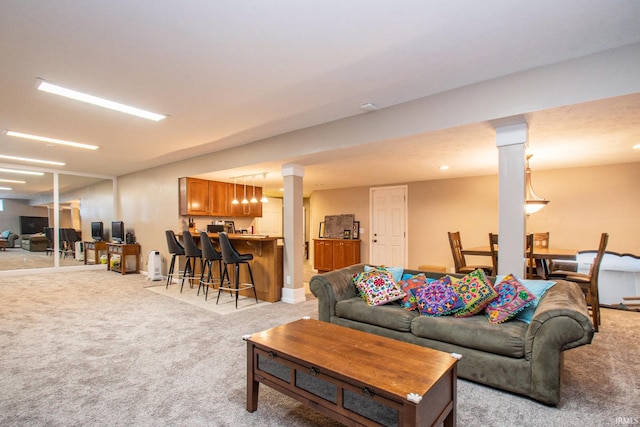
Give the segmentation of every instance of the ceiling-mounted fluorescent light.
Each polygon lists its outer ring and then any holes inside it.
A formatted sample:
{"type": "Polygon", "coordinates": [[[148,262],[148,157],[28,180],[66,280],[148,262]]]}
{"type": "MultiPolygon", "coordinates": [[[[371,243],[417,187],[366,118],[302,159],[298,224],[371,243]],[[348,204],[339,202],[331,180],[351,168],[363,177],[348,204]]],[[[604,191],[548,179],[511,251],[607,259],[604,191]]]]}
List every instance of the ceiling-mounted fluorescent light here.
{"type": "Polygon", "coordinates": [[[9,183],[25,184],[26,182],[27,181],[16,180],[4,179],[0,179],[0,182],[9,183]]]}
{"type": "Polygon", "coordinates": [[[6,130],[6,135],[20,138],[33,140],[74,147],[87,149],[94,150],[99,148],[99,146],[63,140],[41,136],[23,133],[14,131],[6,130]]]}
{"type": "Polygon", "coordinates": [[[34,175],[41,176],[45,174],[42,172],[30,171],[20,170],[14,169],[0,168],[0,172],[13,173],[29,175],[34,175]]]}
{"type": "Polygon", "coordinates": [[[5,159],[9,160],[22,161],[34,163],[46,164],[50,165],[63,166],[66,164],[62,162],[44,160],[36,159],[21,157],[4,155],[0,155],[0,159],[5,159]]]}
{"type": "Polygon", "coordinates": [[[0,190],[5,191],[12,191],[13,189],[9,187],[0,187],[0,190]]]}
{"type": "Polygon", "coordinates": [[[52,84],[40,79],[39,80],[38,89],[50,93],[55,94],[80,101],[117,111],[136,116],[155,121],[159,121],[167,117],[166,115],[157,114],[134,107],[101,98],[52,84]]]}
{"type": "Polygon", "coordinates": [[[0,168],[0,172],[13,173],[18,173],[24,175],[35,175],[40,176],[44,175],[44,172],[26,171],[21,170],[17,169],[12,169],[0,168]]]}

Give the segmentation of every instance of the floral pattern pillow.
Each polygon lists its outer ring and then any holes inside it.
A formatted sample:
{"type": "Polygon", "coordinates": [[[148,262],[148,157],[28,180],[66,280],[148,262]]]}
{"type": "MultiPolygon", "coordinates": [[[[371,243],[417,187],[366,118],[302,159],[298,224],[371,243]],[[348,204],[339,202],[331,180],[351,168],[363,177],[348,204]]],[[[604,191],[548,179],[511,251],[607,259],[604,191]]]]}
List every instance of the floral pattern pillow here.
{"type": "Polygon", "coordinates": [[[451,314],[464,307],[463,303],[455,291],[447,275],[438,280],[430,282],[421,287],[411,289],[410,291],[414,296],[417,301],[417,306],[421,314],[427,316],[439,316],[451,314]]]}
{"type": "Polygon", "coordinates": [[[375,270],[358,274],[354,276],[354,283],[359,291],[361,296],[369,306],[377,306],[401,299],[406,295],[398,286],[395,282],[391,273],[387,271],[375,270]]]}
{"type": "Polygon", "coordinates": [[[534,302],[538,298],[530,291],[513,275],[506,275],[502,281],[494,286],[499,296],[487,305],[485,312],[488,317],[490,322],[494,324],[499,324],[513,317],[519,312],[534,302]]]}
{"type": "Polygon", "coordinates": [[[416,275],[407,275],[408,277],[403,276],[403,280],[397,283],[398,285],[406,295],[402,299],[401,304],[405,310],[411,311],[417,309],[417,300],[415,294],[411,292],[412,289],[419,288],[434,280],[432,279],[427,279],[425,275],[421,273],[416,275]]]}
{"type": "Polygon", "coordinates": [[[458,282],[453,284],[454,289],[463,302],[465,307],[453,314],[456,317],[471,317],[480,312],[498,295],[492,284],[482,269],[478,269],[462,277],[458,282]]]}

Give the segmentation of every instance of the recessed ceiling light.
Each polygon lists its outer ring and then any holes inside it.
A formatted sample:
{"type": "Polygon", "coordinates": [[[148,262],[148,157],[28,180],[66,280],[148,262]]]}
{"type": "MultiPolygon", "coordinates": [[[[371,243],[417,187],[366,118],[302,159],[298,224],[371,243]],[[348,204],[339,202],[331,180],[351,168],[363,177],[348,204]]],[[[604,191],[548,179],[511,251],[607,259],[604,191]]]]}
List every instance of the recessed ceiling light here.
{"type": "Polygon", "coordinates": [[[36,163],[52,165],[60,166],[64,166],[66,164],[62,162],[44,160],[36,159],[21,157],[5,155],[0,155],[0,159],[5,159],[9,160],[22,161],[36,163]]]}
{"type": "Polygon", "coordinates": [[[14,183],[25,184],[26,182],[27,181],[16,180],[4,179],[0,179],[0,182],[10,183],[14,183]]]}
{"type": "Polygon", "coordinates": [[[45,174],[42,172],[30,171],[20,170],[14,169],[0,168],[0,172],[13,173],[30,175],[34,175],[41,176],[45,174]]]}
{"type": "Polygon", "coordinates": [[[168,116],[159,114],[158,114],[109,100],[80,92],[49,83],[43,80],[39,79],[38,89],[46,92],[62,96],[113,110],[136,116],[155,121],[160,121],[168,116]]]}
{"type": "Polygon", "coordinates": [[[7,130],[5,130],[6,135],[20,138],[33,140],[52,143],[54,144],[70,146],[74,147],[94,150],[99,148],[99,146],[58,139],[19,132],[7,130]]]}
{"type": "Polygon", "coordinates": [[[636,144],[631,148],[636,149],[640,149],[640,144],[636,144]]]}
{"type": "Polygon", "coordinates": [[[448,170],[449,168],[449,166],[447,165],[442,165],[438,168],[443,171],[445,170],[448,170]]]}

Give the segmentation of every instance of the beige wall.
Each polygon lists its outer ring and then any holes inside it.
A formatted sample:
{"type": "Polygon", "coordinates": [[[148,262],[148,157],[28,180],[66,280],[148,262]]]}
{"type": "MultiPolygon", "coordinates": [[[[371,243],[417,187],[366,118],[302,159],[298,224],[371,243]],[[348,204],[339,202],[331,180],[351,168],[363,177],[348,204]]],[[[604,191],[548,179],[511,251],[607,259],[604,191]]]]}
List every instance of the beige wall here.
{"type": "MultiPolygon", "coordinates": [[[[549,231],[552,246],[582,250],[597,249],[600,233],[607,231],[610,235],[608,250],[640,255],[640,223],[636,219],[640,206],[640,193],[636,185],[640,180],[640,163],[533,172],[532,179],[535,192],[551,201],[546,207],[527,220],[528,232],[549,231]]],[[[498,232],[498,181],[496,176],[489,176],[408,183],[408,268],[415,268],[421,264],[441,265],[448,269],[454,267],[446,231],[461,231],[463,245],[468,247],[488,244],[488,232],[498,232]]],[[[324,215],[356,212],[356,217],[366,229],[362,248],[363,262],[367,262],[369,249],[368,241],[369,225],[369,188],[362,187],[352,189],[317,191],[311,196],[312,226],[317,228],[324,215]]],[[[491,263],[487,258],[471,257],[468,262],[491,263]]]]}

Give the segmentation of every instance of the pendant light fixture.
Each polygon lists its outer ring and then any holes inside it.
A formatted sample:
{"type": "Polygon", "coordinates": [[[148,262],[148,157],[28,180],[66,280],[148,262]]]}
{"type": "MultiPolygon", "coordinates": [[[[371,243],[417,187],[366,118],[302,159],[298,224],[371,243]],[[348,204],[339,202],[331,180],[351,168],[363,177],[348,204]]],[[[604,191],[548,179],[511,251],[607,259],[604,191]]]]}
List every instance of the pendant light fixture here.
{"type": "Polygon", "coordinates": [[[258,201],[255,195],[255,175],[253,175],[252,178],[253,196],[251,200],[250,199],[250,203],[258,203],[258,201]]]}
{"type": "Polygon", "coordinates": [[[265,194],[266,185],[265,187],[266,181],[266,174],[268,173],[263,173],[263,184],[262,197],[260,200],[261,203],[268,203],[268,200],[265,194]]]}
{"type": "Polygon", "coordinates": [[[549,203],[549,201],[536,195],[533,189],[531,181],[531,169],[529,165],[529,159],[534,155],[530,154],[526,154],[526,169],[525,184],[526,190],[525,207],[525,211],[527,215],[534,213],[541,209],[549,203]]]}
{"type": "Polygon", "coordinates": [[[231,203],[234,205],[240,204],[239,203],[237,199],[236,183],[236,179],[234,176],[234,197],[231,203]]]}
{"type": "Polygon", "coordinates": [[[250,202],[247,200],[246,193],[246,177],[247,176],[243,177],[244,183],[244,197],[242,201],[241,200],[241,204],[247,204],[250,202]]]}

